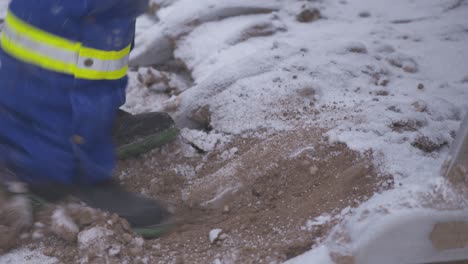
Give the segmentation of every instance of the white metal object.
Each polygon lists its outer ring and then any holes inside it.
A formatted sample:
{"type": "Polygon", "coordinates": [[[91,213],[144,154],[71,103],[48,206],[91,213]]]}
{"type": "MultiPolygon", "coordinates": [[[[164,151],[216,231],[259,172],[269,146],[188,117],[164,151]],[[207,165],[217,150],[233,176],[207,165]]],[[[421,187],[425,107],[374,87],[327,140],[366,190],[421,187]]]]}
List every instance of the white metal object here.
{"type": "Polygon", "coordinates": [[[468,197],[468,114],[466,114],[464,121],[463,121],[455,139],[454,143],[451,148],[449,157],[443,167],[442,172],[445,177],[450,181],[456,190],[457,190],[466,197],[468,197]]]}

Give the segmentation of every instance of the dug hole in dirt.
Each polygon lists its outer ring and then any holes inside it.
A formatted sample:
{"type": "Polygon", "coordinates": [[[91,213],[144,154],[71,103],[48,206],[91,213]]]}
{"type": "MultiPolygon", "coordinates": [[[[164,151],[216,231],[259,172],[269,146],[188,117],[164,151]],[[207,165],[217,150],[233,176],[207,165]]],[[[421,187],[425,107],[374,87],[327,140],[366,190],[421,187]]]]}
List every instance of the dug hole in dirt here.
{"type": "MultiPolygon", "coordinates": [[[[72,200],[59,205],[49,206],[37,211],[33,227],[18,233],[18,245],[42,250],[45,255],[56,257],[64,263],[278,263],[305,252],[321,239],[340,218],[375,192],[392,186],[392,178],[377,174],[368,157],[350,150],[343,144],[331,144],[323,135],[321,130],[313,128],[270,134],[264,140],[257,137],[232,137],[228,143],[206,152],[193,146],[181,137],[170,144],[136,159],[121,161],[115,176],[129,189],[159,199],[168,205],[179,225],[168,233],[157,239],[145,241],[133,234],[127,223],[115,215],[111,215],[88,208],[72,200]],[[317,223],[311,220],[324,215],[326,220],[317,223]]],[[[13,245],[6,243],[5,250],[13,245]]]]}

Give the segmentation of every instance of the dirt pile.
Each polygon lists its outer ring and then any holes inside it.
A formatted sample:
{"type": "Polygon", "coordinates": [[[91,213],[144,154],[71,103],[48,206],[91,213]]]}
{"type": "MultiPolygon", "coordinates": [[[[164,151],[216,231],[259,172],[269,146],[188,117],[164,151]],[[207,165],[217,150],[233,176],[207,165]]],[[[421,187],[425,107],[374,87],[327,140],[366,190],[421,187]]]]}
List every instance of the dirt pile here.
{"type": "Polygon", "coordinates": [[[378,176],[368,157],[352,151],[342,144],[330,144],[318,130],[308,129],[294,132],[283,132],[268,136],[263,140],[257,137],[235,137],[207,151],[195,148],[182,137],[166,147],[154,151],[139,159],[121,161],[116,176],[127,188],[161,200],[168,205],[180,224],[174,230],[158,239],[146,241],[132,233],[128,223],[115,215],[110,215],[84,206],[74,201],[46,207],[36,212],[34,226],[21,234],[20,245],[43,249],[43,254],[56,257],[65,263],[176,263],[211,263],[215,261],[238,263],[268,263],[286,260],[304,252],[321,239],[336,222],[376,191],[392,187],[392,178],[378,176]],[[232,172],[224,177],[213,178],[228,167],[232,172]],[[213,196],[217,196],[216,203],[205,203],[213,196]],[[223,188],[228,189],[229,195],[223,196],[223,188]]]}

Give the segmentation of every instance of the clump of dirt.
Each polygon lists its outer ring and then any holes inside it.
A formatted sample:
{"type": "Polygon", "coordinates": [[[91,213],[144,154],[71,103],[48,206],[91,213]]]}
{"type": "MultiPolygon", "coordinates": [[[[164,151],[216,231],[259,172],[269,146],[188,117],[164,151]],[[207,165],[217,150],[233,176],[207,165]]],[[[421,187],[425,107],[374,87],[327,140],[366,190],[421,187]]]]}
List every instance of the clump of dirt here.
{"type": "MultiPolygon", "coordinates": [[[[145,257],[144,250],[145,241],[134,233],[127,221],[114,214],[111,214],[90,208],[80,204],[69,202],[64,205],[49,205],[40,212],[38,218],[39,222],[36,223],[33,230],[31,230],[34,243],[42,243],[46,245],[43,249],[43,253],[48,256],[52,256],[59,259],[64,263],[117,263],[126,262],[138,263],[137,259],[142,259],[145,257]],[[38,236],[39,232],[43,235],[38,236]]],[[[146,257],[150,260],[150,255],[146,257]]]]}
{"type": "Polygon", "coordinates": [[[417,148],[427,153],[431,153],[440,149],[448,144],[448,142],[444,141],[437,141],[423,135],[419,135],[412,143],[412,145],[417,148]]]}
{"type": "Polygon", "coordinates": [[[389,82],[388,77],[390,73],[387,69],[383,68],[377,68],[377,69],[372,66],[367,65],[361,72],[371,77],[373,81],[376,86],[387,86],[389,82]]]}
{"type": "Polygon", "coordinates": [[[393,66],[398,68],[402,68],[405,72],[410,73],[416,73],[418,70],[418,66],[417,62],[413,59],[405,55],[401,54],[396,54],[398,55],[393,55],[388,58],[387,60],[389,64],[393,66]]]}
{"type": "Polygon", "coordinates": [[[393,129],[391,130],[397,132],[401,133],[405,131],[418,131],[424,124],[421,122],[422,121],[409,119],[410,120],[399,120],[392,122],[393,123],[389,126],[393,129]]]}
{"type": "Polygon", "coordinates": [[[390,105],[387,109],[387,110],[398,113],[401,113],[401,108],[400,110],[397,106],[393,105],[391,107],[390,105]]]}
{"type": "Polygon", "coordinates": [[[350,42],[352,43],[348,43],[346,47],[347,51],[354,53],[367,54],[368,52],[367,48],[365,44],[360,42],[350,42]]]}
{"type": "Polygon", "coordinates": [[[390,93],[388,91],[384,90],[379,90],[374,93],[378,96],[388,96],[390,93]]]}
{"type": "Polygon", "coordinates": [[[317,20],[321,18],[321,14],[319,10],[315,8],[308,8],[303,10],[296,16],[296,20],[299,22],[304,23],[309,23],[317,20]]]}
{"type": "Polygon", "coordinates": [[[184,91],[188,89],[191,81],[184,76],[171,72],[159,71],[152,68],[140,68],[138,71],[137,79],[141,85],[150,90],[157,93],[165,93],[171,95],[178,95],[184,91]]]}
{"type": "Polygon", "coordinates": [[[369,18],[371,16],[370,12],[366,11],[363,11],[359,13],[359,17],[364,18],[369,18]]]}
{"type": "Polygon", "coordinates": [[[198,108],[194,110],[190,118],[198,124],[204,129],[207,130],[211,130],[211,126],[212,114],[210,110],[210,106],[209,105],[205,105],[203,106],[198,108]]]}
{"type": "Polygon", "coordinates": [[[24,230],[26,230],[32,225],[32,208],[28,199],[22,195],[17,195],[9,196],[0,190],[0,254],[1,254],[15,247],[19,241],[18,238],[24,230]]]}

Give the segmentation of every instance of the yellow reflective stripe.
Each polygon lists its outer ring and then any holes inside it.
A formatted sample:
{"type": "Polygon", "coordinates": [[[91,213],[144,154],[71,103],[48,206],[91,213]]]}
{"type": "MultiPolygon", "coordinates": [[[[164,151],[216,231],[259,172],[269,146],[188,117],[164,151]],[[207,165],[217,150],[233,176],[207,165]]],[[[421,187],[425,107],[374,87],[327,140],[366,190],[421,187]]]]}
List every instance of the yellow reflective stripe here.
{"type": "Polygon", "coordinates": [[[125,67],[119,70],[115,71],[107,71],[105,72],[88,69],[81,68],[77,68],[75,71],[75,77],[77,78],[93,80],[114,80],[122,78],[126,76],[128,70],[128,66],[125,66],[125,67]]]}
{"type": "Polygon", "coordinates": [[[63,49],[76,52],[80,49],[82,43],[74,42],[69,40],[49,33],[45,31],[31,25],[23,21],[15,16],[12,12],[8,11],[7,15],[5,20],[6,26],[22,35],[27,37],[37,42],[47,44],[57,48],[63,49]]]}
{"type": "Polygon", "coordinates": [[[31,25],[17,17],[8,9],[4,31],[1,36],[1,45],[4,51],[18,59],[39,66],[48,70],[74,75],[76,78],[94,80],[115,80],[125,77],[128,70],[128,55],[130,52],[131,44],[121,50],[115,51],[100,50],[82,46],[82,43],[72,41],[49,33],[31,25]],[[89,58],[95,62],[89,66],[78,64],[89,58]]]}
{"type": "Polygon", "coordinates": [[[5,34],[1,34],[1,45],[4,51],[12,56],[21,60],[32,64],[37,65],[45,69],[68,74],[74,74],[76,68],[76,64],[66,63],[58,60],[52,59],[39,53],[30,50],[16,43],[11,41],[7,38],[5,34]]]}
{"type": "Polygon", "coordinates": [[[102,60],[119,60],[123,58],[129,54],[130,53],[131,45],[128,45],[127,47],[119,51],[106,51],[85,47],[81,47],[79,51],[80,57],[87,57],[94,58],[102,60]]]}

